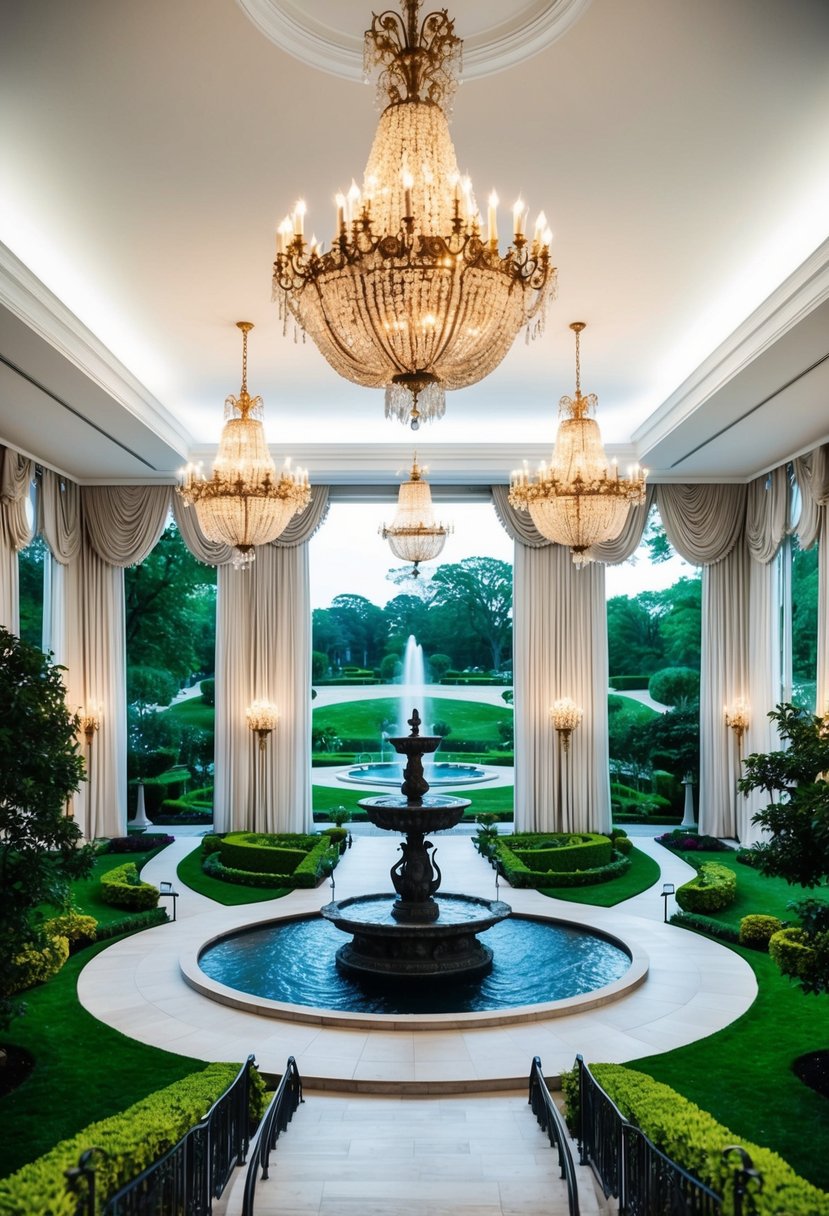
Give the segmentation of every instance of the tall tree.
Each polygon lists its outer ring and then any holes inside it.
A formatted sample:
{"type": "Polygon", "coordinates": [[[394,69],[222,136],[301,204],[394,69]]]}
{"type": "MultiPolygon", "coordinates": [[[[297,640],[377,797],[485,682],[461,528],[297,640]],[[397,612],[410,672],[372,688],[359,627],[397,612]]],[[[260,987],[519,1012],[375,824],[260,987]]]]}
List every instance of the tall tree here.
{"type": "Polygon", "coordinates": [[[8,994],[13,991],[22,953],[29,948],[41,949],[46,942],[36,912],[41,902],[63,902],[69,879],[89,874],[93,860],[92,847],[81,847],[81,830],[65,813],[66,798],[79,787],[85,769],[77,745],[78,718],[69,712],[60,668],[53,666],[37,646],[27,644],[0,626],[0,780],[0,1027],[5,1026],[20,1009],[8,994]]]}
{"type": "Polygon", "coordinates": [[[330,611],[341,628],[350,661],[365,667],[379,663],[385,648],[387,625],[382,610],[365,597],[351,594],[342,594],[333,598],[330,611]]]}
{"type": "Polygon", "coordinates": [[[512,567],[508,562],[488,557],[469,557],[458,563],[442,565],[435,571],[431,583],[432,597],[431,604],[439,608],[450,608],[454,609],[457,631],[478,636],[487,643],[491,668],[497,671],[509,656],[512,632],[512,602],[513,586],[512,567]]]}

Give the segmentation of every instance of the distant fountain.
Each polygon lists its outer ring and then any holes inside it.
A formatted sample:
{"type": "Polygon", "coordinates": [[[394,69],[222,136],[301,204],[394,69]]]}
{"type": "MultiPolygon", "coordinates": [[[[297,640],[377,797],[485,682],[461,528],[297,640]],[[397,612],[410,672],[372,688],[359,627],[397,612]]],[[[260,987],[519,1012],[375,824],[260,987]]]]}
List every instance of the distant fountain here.
{"type": "Polygon", "coordinates": [[[430,728],[430,708],[425,696],[426,679],[425,672],[425,664],[422,645],[418,643],[414,635],[409,635],[403,657],[401,680],[401,690],[398,703],[397,719],[398,735],[405,734],[405,724],[412,705],[417,705],[421,708],[422,716],[427,732],[430,728]]]}

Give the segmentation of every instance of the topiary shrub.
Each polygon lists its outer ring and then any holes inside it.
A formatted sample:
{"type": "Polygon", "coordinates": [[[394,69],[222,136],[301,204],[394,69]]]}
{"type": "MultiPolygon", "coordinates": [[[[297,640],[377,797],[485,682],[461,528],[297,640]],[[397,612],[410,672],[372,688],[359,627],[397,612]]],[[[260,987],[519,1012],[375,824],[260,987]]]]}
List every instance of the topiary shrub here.
{"type": "Polygon", "coordinates": [[[135,911],[157,907],[159,895],[158,888],[141,880],[134,863],[129,862],[104,873],[100,880],[100,896],[103,902],[111,906],[135,911]]]}
{"type": "Polygon", "coordinates": [[[807,980],[814,960],[814,952],[808,944],[808,934],[800,927],[786,927],[773,934],[768,943],[769,954],[782,974],[796,980],[807,980]]]}
{"type": "Polygon", "coordinates": [[[221,838],[218,851],[224,866],[232,868],[273,875],[283,878],[292,874],[315,846],[319,840],[318,836],[301,834],[278,834],[243,832],[233,832],[221,838]]]}
{"type": "Polygon", "coordinates": [[[330,873],[340,856],[340,843],[332,844],[331,834],[314,835],[284,834],[231,833],[223,837],[212,835],[205,837],[202,845],[203,861],[202,868],[209,876],[240,885],[259,887],[278,887],[288,889],[309,889],[317,886],[326,872],[330,873]],[[290,849],[281,846],[282,841],[304,844],[304,849],[290,849]],[[228,864],[227,857],[242,859],[243,865],[228,864]]]}
{"type": "Polygon", "coordinates": [[[50,919],[45,926],[48,933],[52,936],[61,936],[67,939],[71,953],[95,941],[98,922],[94,917],[83,914],[75,910],[71,910],[59,916],[50,919]]]}
{"type": "Polygon", "coordinates": [[[720,911],[735,901],[737,885],[735,872],[714,862],[707,862],[702,864],[698,873],[693,879],[679,887],[676,893],[676,902],[683,911],[704,914],[720,911]]]}
{"type": "Polygon", "coordinates": [[[662,669],[651,676],[648,685],[648,691],[653,700],[663,705],[674,706],[683,701],[692,701],[699,697],[700,683],[700,675],[697,670],[687,667],[671,667],[662,669]]]}
{"type": "Polygon", "coordinates": [[[504,842],[504,850],[510,852],[527,867],[535,871],[554,871],[558,873],[595,868],[609,864],[612,858],[612,846],[610,838],[604,834],[592,833],[521,833],[512,835],[507,846],[504,842]]]}
{"type": "Polygon", "coordinates": [[[200,681],[200,692],[204,706],[215,706],[215,678],[209,678],[200,681]]]}
{"type": "MultiPolygon", "coordinates": [[[[782,1158],[770,1150],[742,1139],[712,1116],[668,1086],[632,1069],[613,1064],[590,1064],[590,1071],[627,1120],[638,1127],[668,1157],[723,1196],[723,1214],[734,1212],[734,1158],[724,1159],[721,1151],[728,1145],[739,1144],[746,1149],[763,1178],[762,1189],[752,1187],[750,1207],[742,1209],[760,1216],[829,1216],[829,1196],[796,1174],[782,1158]]],[[[568,1122],[578,1123],[578,1086],[568,1082],[565,1089],[568,1122]]]]}
{"type": "Polygon", "coordinates": [[[773,935],[783,928],[783,922],[775,916],[764,914],[751,914],[741,918],[739,932],[739,942],[743,945],[762,950],[768,950],[770,940],[773,935]]]}

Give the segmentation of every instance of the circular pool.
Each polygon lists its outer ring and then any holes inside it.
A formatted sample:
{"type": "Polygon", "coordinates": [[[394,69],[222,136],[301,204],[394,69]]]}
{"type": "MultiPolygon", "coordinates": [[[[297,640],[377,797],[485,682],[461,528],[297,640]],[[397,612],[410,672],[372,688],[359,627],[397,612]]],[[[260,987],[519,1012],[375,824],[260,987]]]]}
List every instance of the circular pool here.
{"type": "MultiPolygon", "coordinates": [[[[619,942],[575,924],[512,916],[488,929],[486,937],[494,955],[491,973],[476,981],[442,981],[440,985],[411,982],[385,984],[358,982],[336,970],[335,954],[343,939],[334,925],[316,915],[287,921],[271,922],[220,937],[204,946],[197,959],[200,973],[222,989],[275,1003],[275,1007],[304,1007],[331,1013],[382,1016],[499,1013],[526,1007],[545,1007],[615,985],[631,971],[632,954],[619,942]]],[[[208,985],[208,994],[226,1000],[208,985]]]]}
{"type": "MultiPolygon", "coordinates": [[[[425,766],[425,774],[430,787],[464,786],[496,779],[499,770],[478,765],[438,761],[433,764],[425,766]]],[[[337,772],[338,779],[345,782],[362,785],[400,787],[403,777],[403,764],[395,762],[360,763],[337,772]]]]}

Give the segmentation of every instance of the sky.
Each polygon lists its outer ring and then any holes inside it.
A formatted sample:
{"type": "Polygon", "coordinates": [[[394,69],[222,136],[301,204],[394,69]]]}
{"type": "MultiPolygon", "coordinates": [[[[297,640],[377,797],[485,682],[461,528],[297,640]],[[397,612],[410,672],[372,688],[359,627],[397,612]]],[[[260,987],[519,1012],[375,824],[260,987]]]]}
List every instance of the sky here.
{"type": "MultiPolygon", "coordinates": [[[[402,567],[379,534],[379,528],[393,518],[395,503],[333,503],[325,523],[310,543],[311,607],[327,608],[337,594],[357,594],[382,607],[395,595],[411,592],[416,585],[411,580],[400,587],[386,578],[388,571],[402,567]]],[[[453,563],[472,556],[494,557],[512,563],[513,545],[488,503],[442,504],[435,512],[440,522],[454,525],[454,533],[448,537],[438,562],[453,563]]],[[[694,568],[676,557],[665,563],[651,566],[646,551],[640,550],[629,563],[606,569],[607,596],[634,595],[646,590],[659,590],[671,585],[684,575],[692,575],[694,568]]],[[[425,575],[439,563],[433,562],[423,566],[425,575]]]]}

